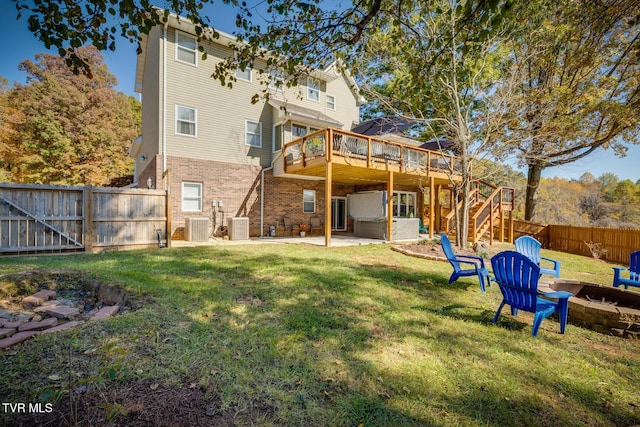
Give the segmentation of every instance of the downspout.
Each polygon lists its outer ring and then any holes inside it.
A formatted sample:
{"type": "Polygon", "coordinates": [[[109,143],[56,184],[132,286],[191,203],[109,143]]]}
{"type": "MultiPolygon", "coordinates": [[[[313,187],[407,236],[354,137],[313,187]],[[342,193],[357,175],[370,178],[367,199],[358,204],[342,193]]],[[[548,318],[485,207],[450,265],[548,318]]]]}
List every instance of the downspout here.
{"type": "MultiPolygon", "coordinates": [[[[167,42],[167,36],[168,20],[164,23],[163,30],[163,63],[162,74],[163,72],[162,81],[162,106],[163,104],[162,113],[162,174],[164,174],[167,169],[166,148],[166,102],[166,93],[167,85],[166,72],[167,66],[166,62],[167,42]]],[[[168,187],[168,182],[165,186],[168,187]]]]}
{"type": "MultiPolygon", "coordinates": [[[[282,146],[279,153],[272,161],[271,166],[267,168],[263,168],[261,171],[261,184],[260,207],[260,237],[264,237],[264,182],[265,184],[264,178],[264,174],[266,171],[273,170],[275,161],[282,155],[282,146]]],[[[284,125],[285,121],[281,121],[274,125],[274,128],[280,125],[284,125]]],[[[272,143],[273,146],[273,140],[272,143]]]]}
{"type": "Polygon", "coordinates": [[[264,195],[265,191],[264,186],[265,183],[264,176],[265,171],[273,170],[274,165],[275,160],[276,162],[277,156],[272,162],[270,167],[261,169],[261,183],[260,206],[260,237],[264,237],[264,195]]]}

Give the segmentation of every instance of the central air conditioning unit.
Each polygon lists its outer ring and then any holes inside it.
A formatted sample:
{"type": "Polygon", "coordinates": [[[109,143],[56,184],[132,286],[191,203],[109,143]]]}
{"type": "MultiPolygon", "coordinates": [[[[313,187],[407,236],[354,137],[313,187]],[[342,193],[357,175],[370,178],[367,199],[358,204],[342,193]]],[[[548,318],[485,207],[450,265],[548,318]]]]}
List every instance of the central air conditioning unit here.
{"type": "Polygon", "coordinates": [[[204,217],[187,217],[185,220],[185,241],[204,242],[208,241],[209,233],[209,222],[208,218],[204,217]]]}
{"type": "Polygon", "coordinates": [[[228,219],[228,232],[230,240],[249,240],[249,218],[245,217],[234,217],[228,219]]]}

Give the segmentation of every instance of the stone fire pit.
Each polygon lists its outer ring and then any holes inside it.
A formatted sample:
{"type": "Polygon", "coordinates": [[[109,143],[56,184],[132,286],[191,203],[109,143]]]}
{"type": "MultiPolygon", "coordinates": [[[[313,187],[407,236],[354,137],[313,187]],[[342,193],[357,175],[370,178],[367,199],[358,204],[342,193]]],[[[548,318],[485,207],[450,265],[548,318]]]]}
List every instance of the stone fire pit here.
{"type": "Polygon", "coordinates": [[[569,312],[568,321],[573,324],[585,327],[598,332],[626,338],[640,338],[640,293],[567,279],[550,279],[542,278],[539,283],[539,290],[566,291],[573,293],[574,297],[569,298],[569,312]]]}

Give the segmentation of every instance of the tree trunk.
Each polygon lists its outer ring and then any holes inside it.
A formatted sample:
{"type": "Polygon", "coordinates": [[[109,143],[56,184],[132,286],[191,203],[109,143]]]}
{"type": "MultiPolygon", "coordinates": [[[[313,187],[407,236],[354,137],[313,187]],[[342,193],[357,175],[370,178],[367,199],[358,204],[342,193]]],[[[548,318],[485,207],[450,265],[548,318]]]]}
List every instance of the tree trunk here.
{"type": "Polygon", "coordinates": [[[528,168],[527,185],[525,199],[525,212],[524,219],[527,221],[531,221],[535,214],[537,199],[537,192],[539,188],[543,166],[539,163],[529,164],[528,168]]]}

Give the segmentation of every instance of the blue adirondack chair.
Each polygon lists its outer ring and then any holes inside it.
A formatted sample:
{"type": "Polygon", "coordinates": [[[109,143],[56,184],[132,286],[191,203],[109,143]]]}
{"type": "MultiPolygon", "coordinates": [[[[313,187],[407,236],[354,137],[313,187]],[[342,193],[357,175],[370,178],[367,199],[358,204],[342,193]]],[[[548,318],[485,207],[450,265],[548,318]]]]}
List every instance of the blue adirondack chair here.
{"type": "Polygon", "coordinates": [[[489,273],[485,266],[483,258],[475,256],[456,255],[453,251],[451,244],[448,238],[444,233],[440,237],[441,245],[447,259],[452,265],[454,270],[449,280],[449,284],[455,282],[459,277],[478,276],[479,281],[482,292],[486,292],[485,283],[490,286],[489,273]],[[463,265],[469,265],[471,268],[463,268],[463,265]]]}
{"type": "Polygon", "coordinates": [[[625,289],[628,289],[628,286],[640,287],[640,250],[634,252],[630,254],[630,261],[629,268],[619,267],[613,267],[614,273],[613,287],[617,287],[623,284],[625,289]],[[622,271],[626,270],[630,271],[629,272],[629,278],[622,277],[622,271]]]}
{"type": "Polygon", "coordinates": [[[520,236],[515,242],[516,251],[524,255],[540,267],[540,275],[545,274],[552,275],[557,278],[560,276],[560,261],[547,258],[541,257],[541,243],[531,236],[520,236]],[[541,266],[541,260],[544,260],[553,263],[553,268],[546,268],[541,266]]]}
{"type": "Polygon", "coordinates": [[[428,233],[428,226],[425,226],[422,219],[420,219],[419,222],[419,233],[428,233]]]}
{"type": "Polygon", "coordinates": [[[493,320],[495,324],[505,303],[510,306],[512,315],[516,316],[519,309],[534,313],[534,319],[531,336],[536,337],[542,320],[555,312],[559,316],[561,333],[565,332],[568,315],[568,300],[573,294],[565,291],[551,292],[541,292],[537,289],[540,275],[540,267],[523,254],[513,251],[506,251],[496,254],[491,260],[495,282],[497,282],[503,295],[503,300],[500,305],[493,320]],[[541,295],[547,298],[553,298],[558,300],[553,301],[540,297],[541,295]]]}

